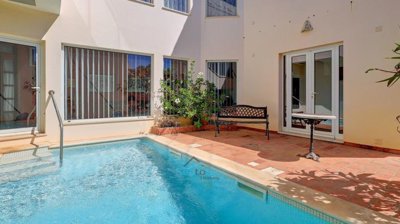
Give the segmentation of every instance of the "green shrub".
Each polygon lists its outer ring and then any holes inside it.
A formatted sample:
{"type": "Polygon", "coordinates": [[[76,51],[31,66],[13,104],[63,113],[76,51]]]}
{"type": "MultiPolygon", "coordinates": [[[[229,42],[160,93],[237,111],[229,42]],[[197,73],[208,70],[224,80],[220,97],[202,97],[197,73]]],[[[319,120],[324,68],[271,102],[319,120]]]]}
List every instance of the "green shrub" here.
{"type": "Polygon", "coordinates": [[[161,81],[161,90],[160,88],[161,95],[160,100],[164,114],[175,115],[192,119],[194,125],[199,129],[202,125],[202,121],[208,121],[212,114],[216,113],[221,103],[225,97],[221,95],[217,95],[217,90],[215,85],[205,79],[203,73],[194,74],[193,69],[193,63],[192,62],[186,80],[176,80],[172,81],[166,80],[161,81]]]}

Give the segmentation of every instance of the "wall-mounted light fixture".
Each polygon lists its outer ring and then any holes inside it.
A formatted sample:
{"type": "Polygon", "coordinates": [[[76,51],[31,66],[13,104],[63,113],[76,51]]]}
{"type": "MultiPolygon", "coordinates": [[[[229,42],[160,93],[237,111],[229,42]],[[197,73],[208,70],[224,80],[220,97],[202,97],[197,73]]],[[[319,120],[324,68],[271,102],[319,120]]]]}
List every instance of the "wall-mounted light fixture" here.
{"type": "Polygon", "coordinates": [[[301,31],[302,33],[312,31],[313,29],[313,27],[310,21],[308,20],[307,19],[304,23],[303,27],[301,31]]]}

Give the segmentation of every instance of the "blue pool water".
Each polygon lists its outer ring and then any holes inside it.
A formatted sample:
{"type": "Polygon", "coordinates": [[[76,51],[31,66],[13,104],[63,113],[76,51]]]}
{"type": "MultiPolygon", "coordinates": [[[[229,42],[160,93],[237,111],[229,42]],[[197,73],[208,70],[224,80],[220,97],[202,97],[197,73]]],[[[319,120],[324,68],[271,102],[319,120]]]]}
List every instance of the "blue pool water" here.
{"type": "MultiPolygon", "coordinates": [[[[292,206],[272,195],[262,197],[240,185],[235,179],[214,168],[203,164],[186,156],[180,156],[170,152],[167,147],[163,146],[148,139],[138,139],[127,141],[75,147],[65,150],[63,167],[52,173],[0,184],[0,224],[35,223],[175,223],[311,223],[326,223],[325,221],[292,206]]],[[[57,158],[59,152],[55,151],[53,156],[57,158]]]]}

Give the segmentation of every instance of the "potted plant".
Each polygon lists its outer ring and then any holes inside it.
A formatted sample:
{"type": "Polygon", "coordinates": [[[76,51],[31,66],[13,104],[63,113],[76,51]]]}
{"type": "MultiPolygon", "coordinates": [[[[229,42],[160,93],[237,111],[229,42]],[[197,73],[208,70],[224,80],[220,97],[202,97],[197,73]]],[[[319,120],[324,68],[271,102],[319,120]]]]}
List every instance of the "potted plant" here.
{"type": "Polygon", "coordinates": [[[175,117],[175,118],[181,126],[185,126],[192,125],[192,121],[187,114],[184,107],[180,94],[180,89],[185,85],[185,81],[175,80],[171,81],[170,79],[161,81],[160,95],[160,99],[162,107],[162,111],[164,116],[175,117]]]}
{"type": "Polygon", "coordinates": [[[216,88],[214,84],[204,79],[204,73],[193,74],[193,63],[185,80],[165,80],[161,82],[161,88],[160,90],[161,94],[160,99],[164,114],[174,115],[178,117],[178,121],[182,124],[189,122],[197,128],[201,128],[203,125],[208,123],[210,116],[217,111],[218,106],[224,97],[221,95],[217,96],[216,92],[216,88]]]}

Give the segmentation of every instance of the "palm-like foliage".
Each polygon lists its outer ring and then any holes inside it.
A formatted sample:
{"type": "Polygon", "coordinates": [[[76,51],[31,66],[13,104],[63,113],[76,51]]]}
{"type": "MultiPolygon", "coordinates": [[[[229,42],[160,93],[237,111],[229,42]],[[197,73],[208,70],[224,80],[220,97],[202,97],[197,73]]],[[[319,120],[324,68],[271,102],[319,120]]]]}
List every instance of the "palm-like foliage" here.
{"type": "MultiPolygon", "coordinates": [[[[370,72],[371,71],[379,71],[391,74],[393,75],[385,79],[378,81],[379,82],[386,82],[388,87],[390,87],[400,79],[400,62],[399,60],[395,66],[394,65],[394,70],[388,70],[377,68],[372,68],[367,70],[366,73],[370,72]]],[[[397,44],[396,42],[397,47],[392,51],[398,56],[389,57],[388,59],[400,60],[400,44],[397,44]]]]}

